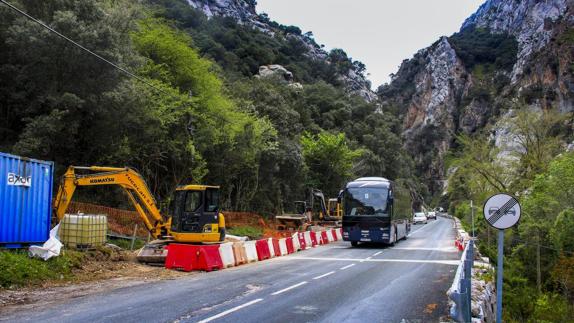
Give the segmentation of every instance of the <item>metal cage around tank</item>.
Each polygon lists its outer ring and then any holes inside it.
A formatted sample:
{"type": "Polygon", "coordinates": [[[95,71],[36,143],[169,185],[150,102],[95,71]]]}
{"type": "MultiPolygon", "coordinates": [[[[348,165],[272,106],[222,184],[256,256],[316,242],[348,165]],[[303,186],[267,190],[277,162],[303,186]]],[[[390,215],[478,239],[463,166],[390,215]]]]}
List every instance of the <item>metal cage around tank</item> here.
{"type": "Polygon", "coordinates": [[[53,162],[26,158],[0,152],[0,248],[20,247],[31,244],[43,243],[48,239],[51,222],[51,206],[53,182],[53,172],[54,166],[53,162]]]}

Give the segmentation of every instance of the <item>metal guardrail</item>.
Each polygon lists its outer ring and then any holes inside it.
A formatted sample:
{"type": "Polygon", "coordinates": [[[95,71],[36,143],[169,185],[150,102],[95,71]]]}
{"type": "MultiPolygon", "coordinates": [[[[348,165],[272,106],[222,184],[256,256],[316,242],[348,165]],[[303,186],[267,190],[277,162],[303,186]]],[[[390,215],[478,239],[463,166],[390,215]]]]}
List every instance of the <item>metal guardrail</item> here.
{"type": "Polygon", "coordinates": [[[474,240],[469,240],[466,245],[462,256],[460,265],[458,266],[454,281],[448,293],[449,298],[456,304],[451,309],[451,317],[457,322],[471,322],[471,280],[474,257],[474,240]]]}

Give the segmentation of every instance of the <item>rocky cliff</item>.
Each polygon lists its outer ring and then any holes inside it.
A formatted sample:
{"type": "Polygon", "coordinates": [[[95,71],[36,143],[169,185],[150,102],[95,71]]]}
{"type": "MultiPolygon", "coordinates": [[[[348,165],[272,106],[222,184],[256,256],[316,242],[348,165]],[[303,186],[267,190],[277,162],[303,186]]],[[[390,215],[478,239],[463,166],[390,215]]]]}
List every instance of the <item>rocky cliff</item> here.
{"type": "Polygon", "coordinates": [[[443,37],[431,46],[416,53],[413,58],[404,61],[390,83],[379,88],[378,93],[385,107],[397,109],[404,121],[404,131],[405,145],[414,157],[421,175],[425,176],[434,192],[440,191],[445,179],[444,156],[452,146],[456,133],[472,133],[490,124],[494,125],[497,119],[509,110],[527,107],[538,109],[558,109],[564,112],[573,110],[574,86],[573,71],[574,33],[573,0],[488,0],[470,17],[464,22],[459,32],[449,37],[443,37]]]}
{"type": "MultiPolygon", "coordinates": [[[[272,36],[279,35],[283,37],[293,37],[300,41],[306,48],[306,56],[318,60],[329,61],[328,53],[324,50],[311,38],[305,34],[289,33],[284,35],[276,26],[277,24],[270,21],[266,15],[259,15],[256,10],[256,0],[187,0],[190,6],[203,12],[207,17],[220,16],[232,18],[241,24],[246,25],[272,36]]],[[[362,73],[352,66],[347,72],[339,74],[337,78],[346,88],[351,93],[359,95],[369,102],[371,102],[377,99],[376,94],[370,89],[371,85],[362,73]]]]}

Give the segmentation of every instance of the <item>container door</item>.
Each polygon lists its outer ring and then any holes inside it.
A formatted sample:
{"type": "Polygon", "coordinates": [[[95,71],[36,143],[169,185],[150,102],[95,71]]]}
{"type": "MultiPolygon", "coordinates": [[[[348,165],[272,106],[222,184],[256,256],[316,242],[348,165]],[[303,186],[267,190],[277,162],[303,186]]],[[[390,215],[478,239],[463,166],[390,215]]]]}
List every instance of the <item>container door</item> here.
{"type": "Polygon", "coordinates": [[[22,162],[20,169],[20,173],[28,178],[29,186],[22,188],[22,200],[23,204],[21,210],[19,222],[20,222],[20,241],[25,242],[44,242],[48,237],[50,227],[51,213],[51,194],[52,186],[51,165],[42,164],[33,162],[22,162]]]}
{"type": "Polygon", "coordinates": [[[0,159],[0,189],[0,243],[13,243],[19,240],[20,232],[19,222],[22,196],[22,189],[17,184],[17,175],[19,171],[19,159],[12,158],[11,156],[1,154],[0,159]]]}

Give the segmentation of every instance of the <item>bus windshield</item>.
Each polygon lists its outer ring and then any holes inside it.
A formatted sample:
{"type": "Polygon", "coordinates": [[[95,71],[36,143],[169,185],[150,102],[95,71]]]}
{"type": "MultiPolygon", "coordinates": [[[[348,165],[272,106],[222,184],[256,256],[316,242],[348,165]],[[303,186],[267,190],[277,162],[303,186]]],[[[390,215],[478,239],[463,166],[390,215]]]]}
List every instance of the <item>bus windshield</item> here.
{"type": "Polygon", "coordinates": [[[345,215],[352,216],[387,216],[388,188],[368,188],[360,187],[358,188],[348,188],[344,195],[344,203],[345,215]]]}

